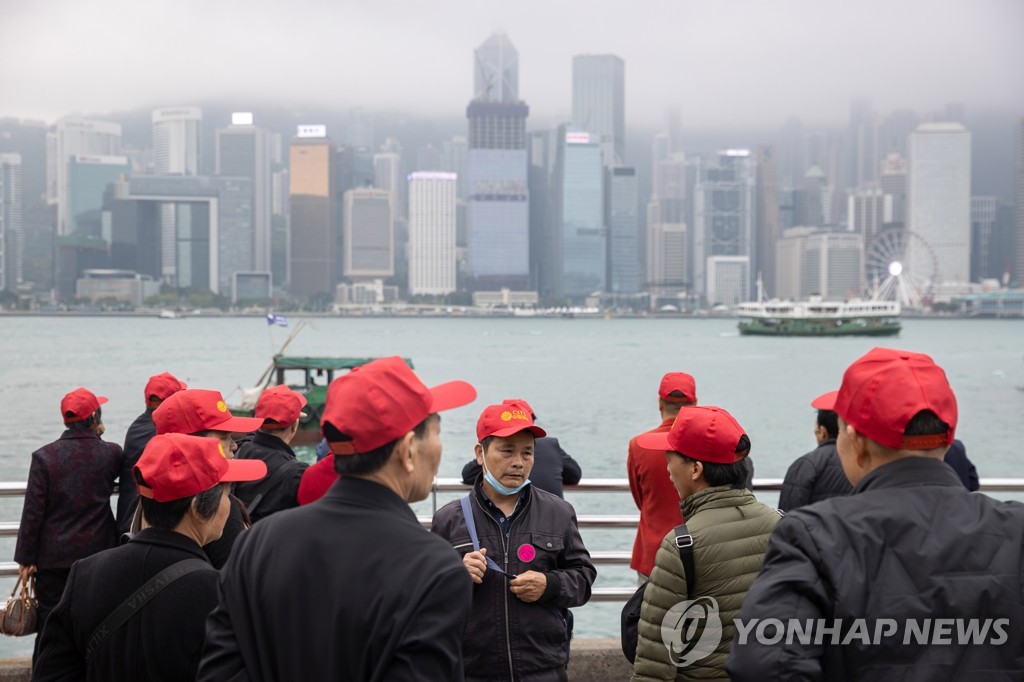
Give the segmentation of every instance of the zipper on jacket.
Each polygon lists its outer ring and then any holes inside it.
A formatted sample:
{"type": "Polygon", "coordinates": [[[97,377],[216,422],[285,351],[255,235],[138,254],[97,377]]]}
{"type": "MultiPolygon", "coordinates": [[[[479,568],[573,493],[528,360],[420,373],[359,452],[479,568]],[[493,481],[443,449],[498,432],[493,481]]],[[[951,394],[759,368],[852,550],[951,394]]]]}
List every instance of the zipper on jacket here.
{"type": "MultiPolygon", "coordinates": [[[[506,650],[508,659],[509,671],[509,680],[514,682],[515,678],[514,668],[512,659],[508,601],[509,597],[509,588],[504,589],[504,613],[505,635],[506,650]]],[[[505,536],[500,526],[482,506],[477,498],[477,503],[490,521],[498,525],[499,535],[502,543],[503,553],[503,568],[507,579],[508,573],[508,560],[509,556],[508,547],[505,536]]],[[[516,522],[520,521],[530,501],[528,499],[521,512],[521,516],[511,522],[509,529],[509,538],[516,522]]]]}

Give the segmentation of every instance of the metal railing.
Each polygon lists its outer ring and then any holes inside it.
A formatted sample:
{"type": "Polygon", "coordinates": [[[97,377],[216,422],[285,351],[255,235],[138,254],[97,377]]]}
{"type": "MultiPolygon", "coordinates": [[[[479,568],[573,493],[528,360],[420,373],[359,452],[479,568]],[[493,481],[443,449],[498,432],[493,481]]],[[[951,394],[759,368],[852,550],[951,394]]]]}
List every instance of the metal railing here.
{"type": "MultiPolygon", "coordinates": [[[[635,529],[639,521],[639,514],[584,514],[576,516],[580,528],[601,529],[635,529]]],[[[611,479],[582,479],[579,484],[565,487],[566,493],[626,493],[630,491],[627,478],[611,479]]],[[[980,492],[1024,492],[1024,478],[982,478],[980,482],[980,492]]],[[[635,585],[628,586],[598,587],[593,588],[591,601],[602,602],[626,601],[635,591],[635,585]]],[[[440,478],[435,481],[431,495],[431,510],[438,510],[438,493],[465,493],[471,487],[454,478],[440,478]]],[[[594,565],[629,566],[631,555],[630,551],[591,550],[590,554],[594,565]]],[[[770,479],[754,478],[752,487],[755,492],[779,492],[782,486],[782,479],[770,479]]],[[[23,497],[26,490],[26,483],[0,482],[0,497],[23,497]]],[[[2,521],[0,525],[0,537],[18,537],[19,522],[2,521]]],[[[0,577],[17,576],[18,564],[10,562],[0,562],[0,577]]],[[[423,527],[430,528],[432,516],[418,515],[418,520],[423,527]]]]}

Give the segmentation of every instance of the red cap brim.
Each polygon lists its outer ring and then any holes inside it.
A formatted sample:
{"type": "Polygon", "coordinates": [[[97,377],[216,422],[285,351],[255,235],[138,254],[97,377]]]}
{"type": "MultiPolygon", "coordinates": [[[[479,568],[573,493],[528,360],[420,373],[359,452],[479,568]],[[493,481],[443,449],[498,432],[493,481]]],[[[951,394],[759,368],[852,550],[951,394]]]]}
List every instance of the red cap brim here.
{"type": "Polygon", "coordinates": [[[261,460],[255,459],[236,459],[227,460],[228,468],[225,474],[221,479],[221,482],[236,482],[253,481],[261,479],[265,477],[267,473],[267,468],[266,463],[261,460]]]}
{"type": "Polygon", "coordinates": [[[838,389],[821,395],[814,399],[811,403],[811,407],[820,410],[834,411],[838,389]]]}
{"type": "Polygon", "coordinates": [[[647,433],[637,436],[637,443],[640,447],[651,450],[660,451],[667,451],[672,450],[669,444],[669,432],[657,432],[655,433],[647,433]]]}
{"type": "Polygon", "coordinates": [[[493,432],[488,436],[503,437],[507,437],[523,431],[529,431],[537,438],[541,438],[547,435],[545,431],[541,427],[534,425],[527,426],[513,426],[493,432]]]}
{"type": "Polygon", "coordinates": [[[108,402],[108,398],[107,398],[103,396],[96,396],[97,401],[99,405],[102,405],[108,402]]]}
{"type": "Polygon", "coordinates": [[[435,413],[467,405],[476,399],[477,393],[474,387],[466,381],[455,380],[432,387],[428,389],[431,394],[432,400],[431,412],[435,413]]]}
{"type": "Polygon", "coordinates": [[[232,416],[226,420],[210,427],[211,430],[221,431],[235,433],[249,433],[257,430],[262,427],[265,420],[261,418],[253,418],[232,416]]]}

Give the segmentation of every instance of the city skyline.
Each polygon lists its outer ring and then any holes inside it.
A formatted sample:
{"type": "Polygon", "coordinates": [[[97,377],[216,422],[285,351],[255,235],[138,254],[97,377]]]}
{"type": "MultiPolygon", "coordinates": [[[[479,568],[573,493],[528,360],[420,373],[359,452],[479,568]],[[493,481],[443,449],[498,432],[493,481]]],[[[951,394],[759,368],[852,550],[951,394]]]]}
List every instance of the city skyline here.
{"type": "Polygon", "coordinates": [[[475,91],[471,55],[482,37],[502,28],[519,49],[519,98],[531,103],[531,118],[544,125],[571,120],[572,58],[577,55],[616,54],[626,63],[626,115],[632,126],[659,127],[667,108],[681,106],[683,123],[690,128],[749,126],[798,114],[814,125],[843,123],[850,98],[863,95],[884,111],[905,108],[932,111],[951,101],[966,102],[971,109],[1024,110],[1024,89],[1019,64],[1024,63],[1024,42],[1017,38],[1024,21],[1024,4],[1010,0],[984,0],[980,2],[828,3],[795,0],[785,10],[748,0],[724,4],[647,2],[609,22],[588,20],[571,4],[542,5],[529,1],[510,10],[460,1],[432,7],[409,5],[397,12],[385,2],[367,6],[333,7],[307,0],[291,7],[303,27],[294,38],[280,31],[280,15],[259,4],[148,3],[144,8],[121,0],[67,6],[45,1],[9,6],[0,33],[0,80],[8,85],[0,115],[52,121],[71,112],[102,112],[202,103],[216,97],[277,104],[300,110],[314,106],[409,112],[429,117],[457,115],[475,91]],[[99,32],[119,39],[80,50],[81,36],[99,32]],[[180,37],[189,36],[189,50],[181,50],[180,37]],[[162,31],[139,30],[159,23],[162,31]]]}

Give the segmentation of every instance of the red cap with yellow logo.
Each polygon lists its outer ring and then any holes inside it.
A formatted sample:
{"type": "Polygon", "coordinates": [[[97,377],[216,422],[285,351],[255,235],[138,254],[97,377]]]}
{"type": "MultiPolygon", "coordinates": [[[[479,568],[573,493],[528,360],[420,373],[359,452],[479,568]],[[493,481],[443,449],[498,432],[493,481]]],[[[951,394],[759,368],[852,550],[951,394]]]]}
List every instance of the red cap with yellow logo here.
{"type": "Polygon", "coordinates": [[[257,459],[227,459],[218,440],[175,433],[158,435],[150,440],[133,470],[140,495],[161,503],[186,498],[210,489],[219,483],[257,480],[263,478],[267,472],[266,463],[257,459]]]}
{"type": "Polygon", "coordinates": [[[528,404],[516,399],[509,399],[499,405],[491,405],[485,408],[478,420],[477,427],[477,437],[479,442],[490,436],[506,437],[527,429],[536,437],[546,437],[546,432],[540,427],[535,425],[528,404]]]}
{"type": "Polygon", "coordinates": [[[187,389],[173,394],[166,399],[154,411],[152,416],[158,434],[176,433],[191,434],[208,430],[237,433],[245,433],[254,431],[261,427],[264,420],[257,418],[236,417],[231,414],[222,396],[218,391],[199,389],[187,389]]]}

